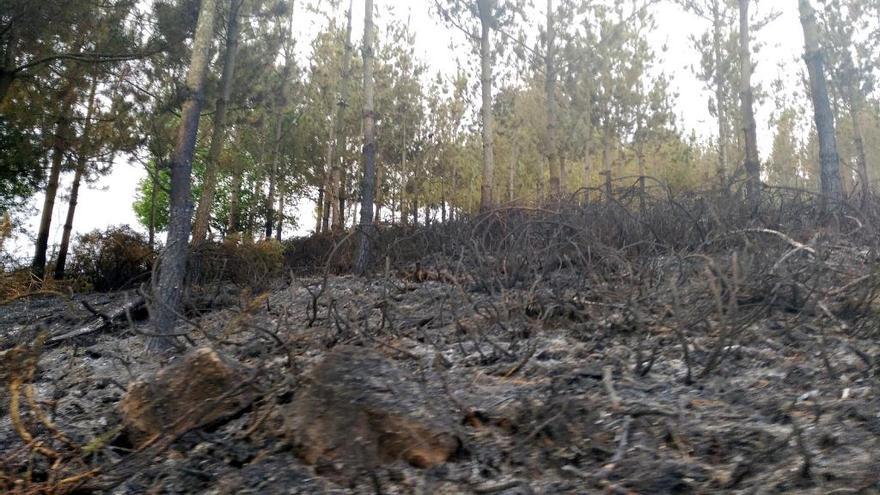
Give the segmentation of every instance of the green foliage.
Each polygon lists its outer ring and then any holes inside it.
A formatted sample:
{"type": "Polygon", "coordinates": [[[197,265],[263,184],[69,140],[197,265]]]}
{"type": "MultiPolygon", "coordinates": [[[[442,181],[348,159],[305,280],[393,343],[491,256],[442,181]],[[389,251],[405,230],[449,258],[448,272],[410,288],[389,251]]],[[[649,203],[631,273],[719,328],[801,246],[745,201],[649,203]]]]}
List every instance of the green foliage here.
{"type": "Polygon", "coordinates": [[[43,179],[44,171],[39,165],[41,160],[38,142],[36,138],[28,133],[10,125],[6,119],[0,116],[0,212],[7,211],[19,206],[36,191],[43,179]]]}

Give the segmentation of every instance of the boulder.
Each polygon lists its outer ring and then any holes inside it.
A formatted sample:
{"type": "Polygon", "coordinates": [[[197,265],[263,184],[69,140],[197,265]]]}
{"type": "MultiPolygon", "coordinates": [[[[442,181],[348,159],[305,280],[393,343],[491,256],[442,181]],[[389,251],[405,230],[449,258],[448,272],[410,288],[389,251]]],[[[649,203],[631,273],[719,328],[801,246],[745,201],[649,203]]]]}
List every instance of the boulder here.
{"type": "Polygon", "coordinates": [[[285,413],[285,433],[298,455],[308,464],[316,464],[320,472],[346,474],[400,460],[419,468],[427,468],[446,462],[459,450],[460,443],[452,413],[440,402],[439,394],[428,392],[411,373],[394,365],[386,358],[374,351],[358,347],[342,346],[332,351],[306,378],[304,388],[297,394],[285,413]]]}
{"type": "Polygon", "coordinates": [[[255,392],[249,384],[249,377],[253,375],[249,369],[209,348],[197,348],[158,371],[155,375],[130,383],[127,391],[120,403],[120,409],[129,438],[136,446],[159,434],[175,435],[190,429],[210,424],[234,414],[250,404],[254,398],[255,392]]]}

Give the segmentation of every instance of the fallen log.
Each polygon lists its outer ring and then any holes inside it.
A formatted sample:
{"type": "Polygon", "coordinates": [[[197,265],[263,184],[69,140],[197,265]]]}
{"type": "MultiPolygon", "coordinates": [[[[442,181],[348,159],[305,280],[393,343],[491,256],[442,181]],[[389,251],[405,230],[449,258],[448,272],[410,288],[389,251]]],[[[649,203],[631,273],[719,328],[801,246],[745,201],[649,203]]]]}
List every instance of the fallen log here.
{"type": "Polygon", "coordinates": [[[146,300],[142,297],[138,297],[108,313],[104,313],[98,312],[88,306],[85,307],[98,318],[85,326],[72,331],[50,337],[47,342],[51,344],[77,337],[83,336],[97,332],[124,321],[132,314],[137,311],[144,309],[146,305],[146,300]]]}

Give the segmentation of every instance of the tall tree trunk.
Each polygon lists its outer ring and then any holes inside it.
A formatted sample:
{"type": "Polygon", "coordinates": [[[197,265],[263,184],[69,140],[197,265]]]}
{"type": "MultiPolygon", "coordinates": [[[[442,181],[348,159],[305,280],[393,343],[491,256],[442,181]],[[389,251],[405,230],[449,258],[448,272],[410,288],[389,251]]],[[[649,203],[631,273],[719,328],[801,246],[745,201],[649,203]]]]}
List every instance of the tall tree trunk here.
{"type": "Polygon", "coordinates": [[[148,244],[151,250],[154,249],[155,243],[156,218],[157,208],[157,190],[159,186],[158,177],[158,169],[154,169],[152,173],[150,173],[151,181],[150,206],[148,232],[148,244]]]}
{"type": "Polygon", "coordinates": [[[322,229],[322,225],[324,214],[324,199],[325,193],[324,193],[327,182],[326,177],[327,174],[322,174],[325,176],[321,186],[318,190],[318,197],[316,203],[316,208],[315,217],[316,222],[315,227],[314,234],[320,234],[324,231],[322,229]]]}
{"type": "Polygon", "coordinates": [[[481,74],[482,109],[482,128],[483,150],[482,176],[480,202],[480,212],[489,211],[493,205],[493,176],[494,168],[493,145],[492,77],[492,56],[490,42],[490,36],[495,4],[495,0],[477,0],[481,27],[480,50],[481,74]]]}
{"type": "Polygon", "coordinates": [[[605,179],[606,201],[611,201],[613,193],[612,188],[612,166],[611,131],[608,123],[606,123],[603,131],[602,142],[603,147],[602,151],[603,169],[603,174],[605,179]]]}
{"type": "Polygon", "coordinates": [[[515,177],[519,156],[519,145],[515,140],[512,144],[512,150],[511,157],[508,169],[508,201],[513,202],[515,198],[515,177]]]}
{"type": "Polygon", "coordinates": [[[217,100],[211,143],[206,163],[205,174],[203,186],[196,213],[193,227],[192,242],[195,247],[205,240],[216,190],[219,158],[224,146],[227,108],[233,87],[235,60],[238,49],[239,25],[239,14],[244,0],[230,0],[226,37],[226,44],[223,68],[221,79],[221,93],[217,100]]]}
{"type": "Polygon", "coordinates": [[[545,78],[545,100],[547,112],[547,120],[545,140],[545,153],[549,169],[549,192],[551,201],[558,201],[561,196],[561,167],[557,155],[557,117],[556,82],[555,47],[555,26],[552,0],[547,0],[546,27],[545,78]]]}
{"type": "Polygon", "coordinates": [[[859,176],[860,187],[863,198],[867,198],[870,192],[870,179],[868,171],[866,153],[860,117],[861,111],[861,106],[858,102],[862,95],[854,94],[859,90],[856,88],[852,88],[849,95],[850,101],[849,106],[852,123],[853,133],[853,138],[856,154],[857,169],[859,176]]]}
{"type": "Polygon", "coordinates": [[[346,205],[347,197],[350,191],[349,184],[349,176],[348,171],[343,168],[340,172],[340,176],[339,183],[336,190],[337,199],[334,203],[338,205],[339,214],[338,215],[339,229],[341,230],[345,228],[347,215],[346,214],[346,205]]]}
{"type": "Polygon", "coordinates": [[[283,225],[284,213],[285,198],[286,192],[283,184],[279,186],[278,197],[277,217],[277,221],[275,229],[275,239],[281,242],[282,238],[282,229],[283,225]]]}
{"type": "Polygon", "coordinates": [[[158,277],[153,283],[155,335],[147,338],[147,351],[153,353],[165,351],[174,346],[174,340],[170,335],[176,322],[184,283],[192,216],[191,180],[193,155],[197,138],[200,114],[203,105],[205,78],[210,59],[210,53],[217,0],[202,0],[195,35],[191,60],[186,82],[187,97],[183,104],[177,140],[171,165],[171,185],[168,234],[165,248],[161,256],[158,277]]]}
{"type": "Polygon", "coordinates": [[[741,81],[740,93],[742,106],[742,117],[745,146],[745,152],[744,167],[748,175],[746,187],[748,200],[753,211],[760,203],[761,186],[760,169],[760,162],[757,145],[757,127],[754,112],[754,98],[751,82],[752,70],[750,43],[749,8],[750,0],[739,0],[740,28],[740,41],[741,81]]]}
{"type": "Polygon", "coordinates": [[[241,231],[240,218],[240,198],[242,189],[243,171],[234,171],[232,177],[232,181],[230,189],[229,208],[229,214],[227,224],[227,235],[233,234],[241,231]]]}
{"type": "Polygon", "coordinates": [[[584,175],[583,178],[584,195],[586,204],[590,202],[591,190],[591,174],[592,164],[591,149],[592,133],[593,135],[592,124],[588,121],[588,128],[586,133],[586,137],[584,145],[583,170],[584,175]]]}
{"type": "Polygon", "coordinates": [[[279,113],[277,117],[271,162],[268,179],[268,192],[265,203],[265,220],[264,227],[266,239],[271,239],[274,225],[275,217],[274,206],[276,190],[276,183],[279,178],[278,176],[283,124],[283,116],[279,113]]]}
{"type": "Polygon", "coordinates": [[[94,112],[97,87],[97,80],[93,80],[88,99],[86,115],[78,149],[77,163],[71,190],[66,219],[63,229],[63,233],[54,272],[54,279],[59,280],[64,278],[66,262],[72,231],[72,227],[78,200],[78,195],[81,181],[86,169],[88,157],[87,153],[91,131],[91,120],[94,112]]]}
{"type": "Polygon", "coordinates": [[[345,145],[346,139],[342,136],[345,117],[349,99],[351,71],[351,62],[353,46],[351,38],[352,34],[352,14],[353,0],[350,0],[347,16],[346,36],[342,64],[342,71],[340,83],[339,98],[334,125],[334,130],[332,142],[335,149],[335,160],[332,160],[329,201],[331,206],[333,220],[332,227],[334,231],[341,231],[344,227],[344,221],[342,213],[344,209],[344,203],[341,198],[342,178],[342,168],[344,164],[345,145]]]}
{"type": "Polygon", "coordinates": [[[364,79],[363,83],[364,97],[363,119],[364,137],[363,159],[364,167],[361,188],[361,201],[357,256],[354,266],[354,272],[359,275],[364,275],[370,262],[372,241],[376,228],[372,221],[375,186],[376,145],[374,103],[373,64],[373,0],[365,0],[365,19],[363,41],[363,61],[364,79]]]}
{"type": "Polygon", "coordinates": [[[820,191],[825,197],[834,201],[842,199],[842,190],[839,159],[835,132],[834,117],[831,108],[824,68],[823,54],[819,42],[819,38],[814,9],[808,0],[799,0],[799,7],[801,20],[805,41],[805,60],[809,74],[811,98],[813,102],[815,122],[818,135],[820,151],[820,191]]]}
{"type": "Polygon", "coordinates": [[[384,167],[377,162],[376,167],[375,201],[375,210],[374,223],[379,224],[381,221],[381,211],[383,204],[383,200],[382,187],[384,167]]]}
{"type": "Polygon", "coordinates": [[[51,228],[51,224],[64,155],[68,148],[71,131],[70,112],[76,98],[75,78],[71,77],[62,91],[60,112],[55,127],[55,135],[53,139],[53,151],[52,160],[35,248],[35,255],[32,262],[31,270],[36,278],[43,279],[47,260],[48,241],[51,228]]]}
{"type": "Polygon", "coordinates": [[[328,231],[333,210],[332,205],[336,196],[334,192],[338,187],[338,180],[334,177],[336,164],[333,161],[333,153],[335,126],[331,126],[330,137],[327,143],[325,154],[325,162],[323,182],[321,193],[321,200],[325,203],[320,206],[321,214],[319,221],[324,231],[328,231]]]}
{"type": "Polygon", "coordinates": [[[723,29],[724,23],[721,10],[720,0],[713,0],[712,8],[713,24],[713,48],[715,67],[714,82],[715,88],[716,110],[718,125],[718,154],[717,173],[719,182],[723,189],[727,189],[727,163],[726,148],[728,140],[727,132],[726,113],[724,102],[724,87],[726,80],[722,65],[723,51],[723,29]]]}

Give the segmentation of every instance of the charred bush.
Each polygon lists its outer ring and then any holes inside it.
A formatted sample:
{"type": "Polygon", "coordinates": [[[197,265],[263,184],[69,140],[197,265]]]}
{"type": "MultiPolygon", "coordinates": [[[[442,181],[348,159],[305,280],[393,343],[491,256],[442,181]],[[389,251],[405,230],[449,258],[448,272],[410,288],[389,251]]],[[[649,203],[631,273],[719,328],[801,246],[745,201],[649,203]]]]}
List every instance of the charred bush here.
{"type": "Polygon", "coordinates": [[[102,231],[97,230],[78,236],[72,252],[72,261],[69,272],[73,277],[86,281],[97,291],[104,292],[121,289],[145,281],[150,275],[155,258],[155,253],[150,247],[144,236],[127,226],[112,227],[102,231]]]}
{"type": "Polygon", "coordinates": [[[284,266],[284,251],[281,243],[275,240],[262,240],[256,241],[235,237],[231,237],[219,243],[205,243],[193,251],[189,261],[189,276],[192,283],[203,285],[222,282],[229,282],[256,290],[263,290],[276,278],[282,274],[284,266]]]}

